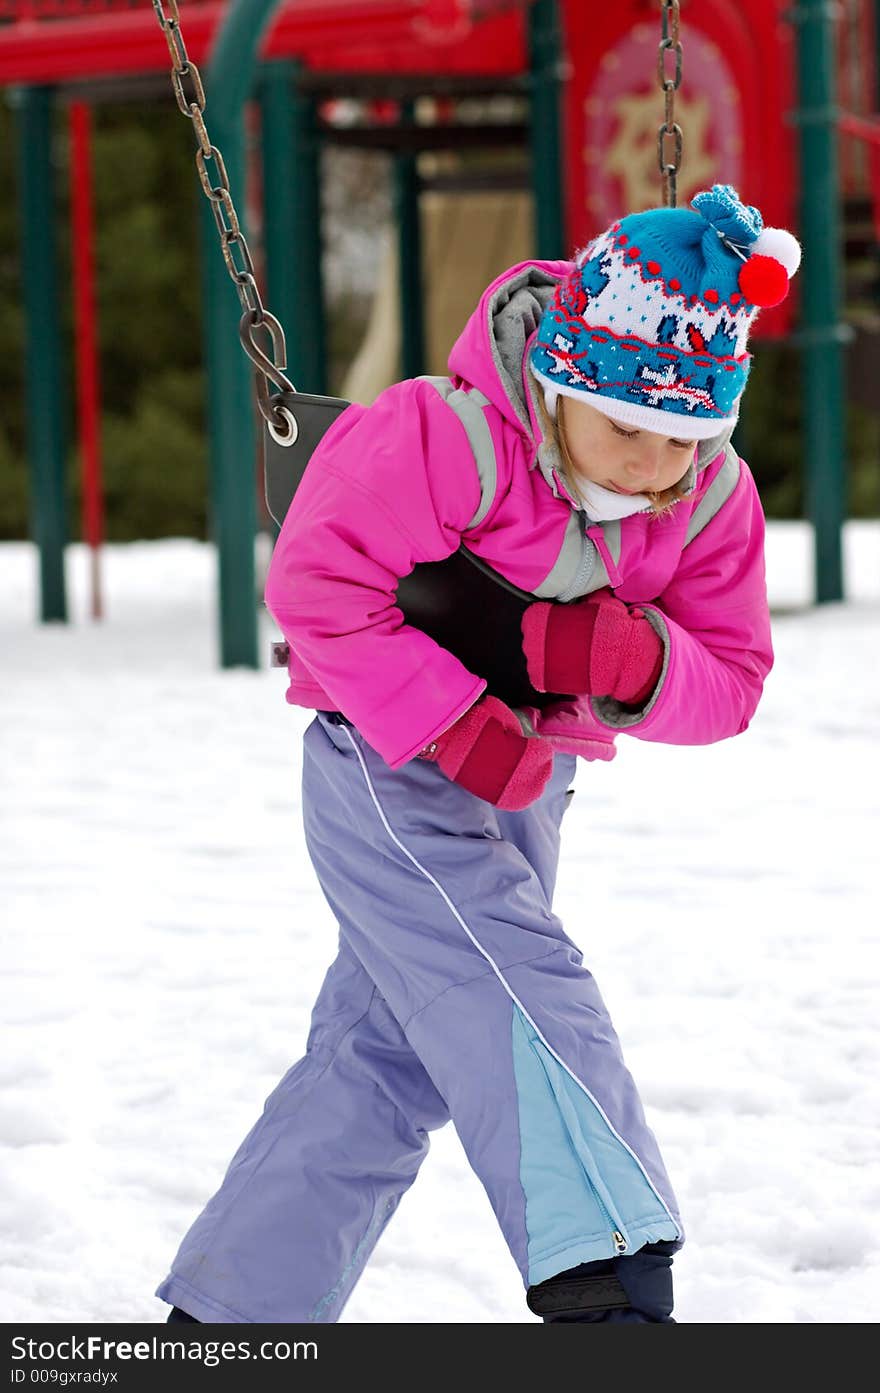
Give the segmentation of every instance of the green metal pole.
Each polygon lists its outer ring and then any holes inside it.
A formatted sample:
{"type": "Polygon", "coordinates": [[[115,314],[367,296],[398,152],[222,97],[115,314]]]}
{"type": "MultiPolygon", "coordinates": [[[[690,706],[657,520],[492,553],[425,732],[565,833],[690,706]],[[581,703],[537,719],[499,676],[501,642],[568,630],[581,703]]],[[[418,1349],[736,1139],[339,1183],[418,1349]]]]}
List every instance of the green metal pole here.
{"type": "Polygon", "coordinates": [[[264,232],[268,278],[268,303],[286,332],[288,375],[298,390],[320,394],[326,392],[326,348],[322,261],[319,136],[316,125],[313,100],[298,87],[300,64],[278,62],[264,67],[261,86],[263,173],[265,213],[264,232]]]}
{"type": "Polygon", "coordinates": [[[845,468],[845,411],[843,347],[851,335],[842,321],[841,269],[842,249],[838,163],[834,17],[838,7],[827,0],[806,0],[789,13],[796,32],[799,110],[794,115],[800,131],[801,232],[805,254],[801,285],[801,326],[798,338],[803,351],[804,421],[807,507],[814,531],[815,596],[817,604],[843,599],[842,530],[846,507],[845,468]]]}
{"type": "MultiPolygon", "coordinates": [[[[422,242],[417,155],[404,152],[394,157],[394,204],[398,235],[398,263],[401,334],[401,371],[404,378],[418,377],[425,372],[424,287],[422,269],[422,242]]],[[[401,122],[410,123],[414,120],[414,106],[411,101],[401,105],[401,122]]]]}
{"type": "MultiPolygon", "coordinates": [[[[254,548],[256,521],[255,447],[252,376],[237,333],[242,309],[220,253],[216,226],[206,206],[202,222],[204,267],[206,347],[211,448],[213,531],[218,550],[221,665],[258,667],[254,548]]],[[[245,157],[241,113],[249,92],[258,44],[265,25],[280,0],[234,0],[218,37],[207,74],[207,118],[212,140],[223,154],[235,206],[243,222],[245,157]]]]}
{"type": "Polygon", "coordinates": [[[47,87],[25,87],[12,92],[11,101],[17,112],[19,163],[22,275],[26,330],[26,410],[30,484],[31,531],[39,550],[40,620],[64,622],[68,619],[63,552],[67,538],[67,508],[65,474],[65,440],[61,350],[62,337],[54,240],[56,222],[51,157],[53,92],[47,87]]]}
{"type": "Polygon", "coordinates": [[[535,235],[536,255],[542,259],[553,259],[566,256],[564,211],[561,178],[560,92],[561,88],[561,39],[557,0],[536,0],[528,7],[531,90],[531,149],[532,183],[535,213],[535,235]]]}

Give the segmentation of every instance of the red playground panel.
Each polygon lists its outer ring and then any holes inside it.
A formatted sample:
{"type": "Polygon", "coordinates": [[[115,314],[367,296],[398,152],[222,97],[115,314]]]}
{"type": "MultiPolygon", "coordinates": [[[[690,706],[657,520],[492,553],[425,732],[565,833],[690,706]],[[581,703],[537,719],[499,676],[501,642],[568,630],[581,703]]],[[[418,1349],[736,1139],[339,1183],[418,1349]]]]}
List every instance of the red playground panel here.
{"type": "MultiPolygon", "coordinates": [[[[676,115],[685,130],[685,155],[679,182],[679,204],[712,182],[730,182],[776,226],[795,227],[797,218],[796,131],[787,115],[796,107],[793,32],[785,17],[789,0],[703,0],[683,8],[684,79],[676,99],[676,115]]],[[[658,0],[618,0],[611,6],[559,0],[564,54],[562,183],[565,190],[567,248],[582,245],[617,213],[658,204],[662,195],[657,159],[657,130],[664,110],[656,68],[661,16],[658,0]]],[[[324,73],[511,78],[529,73],[525,3],[520,0],[287,0],[269,21],[260,52],[264,60],[297,56],[307,68],[324,73]]],[[[60,84],[167,71],[169,54],[150,0],[0,0],[0,84],[60,84]]],[[[219,0],[182,0],[181,15],[188,51],[204,72],[213,39],[230,7],[219,0]]],[[[864,81],[873,91],[872,22],[869,0],[856,6],[864,81]]],[[[759,317],[759,333],[782,333],[792,314],[791,300],[759,317]]],[[[843,58],[852,37],[849,19],[843,33],[843,58]]],[[[860,105],[846,88],[851,112],[860,105]]]]}

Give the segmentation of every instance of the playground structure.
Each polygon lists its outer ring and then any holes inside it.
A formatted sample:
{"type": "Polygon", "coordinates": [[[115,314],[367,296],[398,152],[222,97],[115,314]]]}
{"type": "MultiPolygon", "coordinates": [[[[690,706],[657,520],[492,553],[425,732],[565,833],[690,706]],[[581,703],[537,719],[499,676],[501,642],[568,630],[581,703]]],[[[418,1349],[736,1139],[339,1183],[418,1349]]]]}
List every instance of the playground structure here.
{"type": "MultiPolygon", "coordinates": [[[[245,172],[242,112],[254,77],[263,139],[265,254],[269,301],[288,335],[288,373],[299,389],[326,391],[321,281],[320,150],[329,141],[389,151],[395,163],[401,375],[426,370],[422,200],[465,195],[468,181],[460,176],[432,186],[417,169],[419,152],[529,148],[530,176],[495,175],[495,192],[532,196],[535,255],[562,256],[617,212],[661,201],[655,138],[664,105],[657,81],[658,0],[625,0],[613,7],[585,6],[577,0],[272,0],[185,0],[180,11],[190,57],[205,66],[211,138],[222,153],[238,208],[245,172]],[[494,96],[525,112],[524,119],[468,122],[457,115],[462,98],[494,96]],[[339,97],[358,99],[361,116],[354,126],[333,119],[339,97]]],[[[681,6],[687,68],[680,99],[687,151],[679,182],[680,201],[711,181],[732,182],[777,225],[797,227],[805,246],[797,337],[804,356],[805,446],[809,507],[816,537],[816,599],[842,598],[840,533],[843,516],[843,347],[849,333],[841,314],[841,190],[872,208],[875,242],[880,236],[880,126],[875,62],[880,0],[848,0],[846,46],[834,46],[837,10],[805,1],[793,10],[775,0],[706,0],[681,6]],[[850,136],[840,170],[837,129],[850,136]],[[838,88],[848,104],[844,114],[835,105],[838,88]]],[[[97,364],[93,315],[88,116],[90,104],[139,96],[170,102],[168,51],[148,0],[0,0],[0,85],[14,86],[19,119],[24,290],[28,330],[28,414],[36,538],[40,546],[42,618],[65,618],[63,444],[58,414],[49,410],[61,377],[58,295],[51,243],[53,204],[49,145],[51,104],[61,96],[68,101],[75,163],[73,222],[79,424],[89,503],[83,531],[95,550],[100,537],[97,364]]],[[[214,534],[220,557],[220,628],[222,663],[255,665],[253,419],[247,366],[238,344],[239,310],[218,251],[214,221],[206,207],[203,240],[214,534]]],[[[778,335],[793,331],[790,303],[760,317],[760,333],[778,335]]]]}

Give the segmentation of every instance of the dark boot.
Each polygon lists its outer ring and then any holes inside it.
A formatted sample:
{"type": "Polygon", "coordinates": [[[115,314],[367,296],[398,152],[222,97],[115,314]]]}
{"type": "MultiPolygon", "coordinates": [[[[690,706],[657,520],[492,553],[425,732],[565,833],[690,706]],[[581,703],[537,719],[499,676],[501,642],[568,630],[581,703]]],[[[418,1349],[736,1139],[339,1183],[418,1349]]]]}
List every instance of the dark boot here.
{"type": "Polygon", "coordinates": [[[201,1323],[195,1318],[179,1308],[173,1307],[167,1319],[166,1323],[201,1323]]]}
{"type": "Polygon", "coordinates": [[[527,1303],[531,1311],[542,1316],[545,1322],[578,1323],[675,1323],[672,1317],[673,1301],[671,1268],[673,1256],[679,1245],[674,1242],[661,1241],[644,1247],[632,1254],[579,1265],[527,1289],[527,1303]]]}

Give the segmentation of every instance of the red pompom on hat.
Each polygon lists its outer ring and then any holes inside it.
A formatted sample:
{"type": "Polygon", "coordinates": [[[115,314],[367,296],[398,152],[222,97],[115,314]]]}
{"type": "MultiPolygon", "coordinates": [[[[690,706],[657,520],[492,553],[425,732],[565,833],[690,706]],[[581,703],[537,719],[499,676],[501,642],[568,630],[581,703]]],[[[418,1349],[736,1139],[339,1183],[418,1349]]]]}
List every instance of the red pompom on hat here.
{"type": "Polygon", "coordinates": [[[747,300],[752,304],[763,308],[775,306],[787,297],[789,285],[789,276],[784,265],[773,257],[753,253],[744,264],[739,273],[738,282],[740,289],[747,300]]]}

